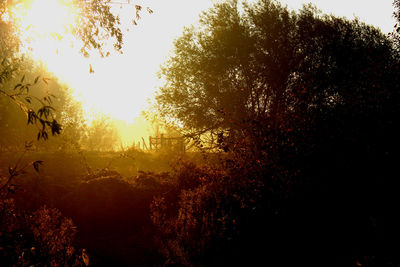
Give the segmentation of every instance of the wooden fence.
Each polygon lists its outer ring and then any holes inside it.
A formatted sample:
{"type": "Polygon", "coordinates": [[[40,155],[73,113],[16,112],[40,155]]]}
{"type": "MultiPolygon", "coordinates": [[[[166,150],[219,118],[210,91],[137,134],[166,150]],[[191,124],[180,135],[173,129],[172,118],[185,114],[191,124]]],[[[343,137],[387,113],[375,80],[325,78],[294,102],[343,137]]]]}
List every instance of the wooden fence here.
{"type": "Polygon", "coordinates": [[[162,134],[161,133],[160,137],[149,137],[149,150],[152,151],[159,151],[163,150],[167,151],[184,152],[185,152],[185,141],[183,137],[166,137],[162,134]]]}

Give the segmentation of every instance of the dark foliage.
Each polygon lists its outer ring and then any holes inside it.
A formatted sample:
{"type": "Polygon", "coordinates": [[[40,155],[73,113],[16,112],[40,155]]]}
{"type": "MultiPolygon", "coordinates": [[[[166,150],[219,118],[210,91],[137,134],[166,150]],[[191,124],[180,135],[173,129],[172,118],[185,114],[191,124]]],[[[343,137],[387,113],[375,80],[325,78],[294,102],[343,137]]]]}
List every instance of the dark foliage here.
{"type": "Polygon", "coordinates": [[[156,198],[153,206],[155,214],[153,221],[162,229],[166,262],[188,265],[218,265],[247,264],[260,262],[274,266],[395,266],[400,263],[397,245],[390,245],[400,234],[398,227],[399,217],[396,206],[399,201],[397,191],[399,184],[395,176],[400,144],[398,139],[399,87],[399,55],[392,42],[378,30],[361,22],[320,15],[310,6],[305,7],[298,13],[292,13],[275,2],[266,0],[245,6],[243,13],[239,12],[236,1],[220,4],[203,16],[199,30],[189,29],[175,43],[175,54],[162,71],[167,81],[158,98],[160,109],[166,115],[179,119],[191,134],[215,135],[214,144],[227,153],[221,169],[211,169],[191,188],[182,190],[175,206],[167,207],[173,199],[156,198]]]}
{"type": "Polygon", "coordinates": [[[0,257],[2,266],[84,266],[81,256],[75,249],[72,244],[76,232],[76,228],[70,219],[64,218],[58,210],[45,208],[45,206],[32,213],[28,213],[20,210],[15,206],[13,198],[0,199],[0,257]]]}

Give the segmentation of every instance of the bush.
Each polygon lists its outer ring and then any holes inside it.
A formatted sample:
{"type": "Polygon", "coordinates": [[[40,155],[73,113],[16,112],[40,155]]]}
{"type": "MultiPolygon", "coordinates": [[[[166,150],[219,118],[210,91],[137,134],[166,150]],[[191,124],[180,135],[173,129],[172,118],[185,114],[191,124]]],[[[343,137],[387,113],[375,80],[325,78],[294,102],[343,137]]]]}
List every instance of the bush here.
{"type": "Polygon", "coordinates": [[[16,209],[13,198],[9,198],[0,200],[0,210],[1,214],[0,227],[0,257],[2,260],[2,266],[83,266],[83,262],[77,251],[72,245],[76,233],[76,229],[71,219],[64,218],[58,210],[54,209],[50,209],[44,206],[31,214],[16,209]]]}
{"type": "Polygon", "coordinates": [[[192,164],[184,163],[179,169],[175,176],[180,186],[180,192],[176,193],[179,197],[174,199],[173,195],[167,195],[155,197],[151,207],[153,223],[158,226],[161,232],[161,251],[166,258],[166,264],[180,264],[185,265],[198,264],[202,265],[234,263],[237,258],[230,255],[243,240],[245,228],[248,227],[248,219],[258,213],[258,207],[261,198],[262,182],[249,177],[244,177],[241,172],[231,172],[231,170],[202,167],[197,167],[192,164]],[[182,181],[187,178],[186,182],[182,181]]]}

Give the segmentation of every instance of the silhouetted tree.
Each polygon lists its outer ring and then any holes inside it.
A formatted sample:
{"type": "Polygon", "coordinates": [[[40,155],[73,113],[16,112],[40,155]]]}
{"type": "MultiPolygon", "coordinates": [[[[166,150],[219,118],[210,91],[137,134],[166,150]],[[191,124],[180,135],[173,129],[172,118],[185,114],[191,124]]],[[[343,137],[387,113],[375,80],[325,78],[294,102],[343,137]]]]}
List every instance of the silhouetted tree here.
{"type": "Polygon", "coordinates": [[[163,114],[182,123],[188,131],[198,133],[214,130],[227,130],[230,136],[238,135],[243,138],[242,130],[249,124],[243,123],[252,120],[264,121],[270,124],[281,125],[296,117],[304,117],[316,112],[323,112],[340,106],[355,107],[353,102],[368,98],[365,94],[373,94],[373,79],[386,74],[384,70],[391,67],[395,61],[395,54],[390,40],[374,27],[366,25],[358,20],[350,21],[326,15],[320,15],[313,7],[307,6],[298,13],[291,12],[274,1],[261,1],[254,5],[245,5],[243,12],[239,11],[237,1],[231,1],[219,5],[202,15],[199,28],[186,28],[182,36],[175,41],[175,53],[164,65],[160,74],[166,81],[157,98],[159,109],[163,114]]]}
{"type": "Polygon", "coordinates": [[[399,81],[399,53],[391,40],[377,29],[356,20],[351,21],[330,15],[321,15],[313,6],[305,6],[298,12],[290,12],[276,1],[261,0],[253,4],[246,4],[240,9],[236,0],[218,4],[201,16],[199,28],[187,28],[181,37],[176,40],[174,53],[161,70],[161,76],[166,80],[157,97],[159,109],[170,120],[178,120],[189,134],[214,136],[218,147],[230,152],[223,166],[224,179],[212,174],[210,181],[203,179],[201,186],[188,191],[182,190],[176,214],[166,231],[170,239],[166,242],[178,258],[181,253],[190,262],[210,264],[203,256],[208,255],[211,262],[220,254],[223,263],[236,263],[257,260],[276,266],[304,265],[309,266],[338,266],[363,264],[377,266],[400,262],[397,251],[399,247],[385,246],[400,237],[400,231],[396,225],[400,222],[396,206],[399,201],[398,182],[395,176],[400,146],[397,114],[400,110],[399,81]],[[235,227],[234,236],[209,236],[208,241],[198,239],[197,234],[218,229],[218,223],[229,217],[242,223],[225,227],[235,227]],[[239,207],[235,201],[253,196],[259,197],[253,210],[239,207]],[[237,200],[230,200],[220,187],[233,190],[237,200]],[[238,184],[243,181],[248,186],[259,182],[263,185],[255,192],[253,188],[238,184]],[[221,255],[236,255],[228,260],[221,255]],[[254,240],[264,241],[259,247],[254,240]],[[197,224],[204,219],[208,224],[197,224]],[[189,232],[183,225],[192,227],[189,232]]]}

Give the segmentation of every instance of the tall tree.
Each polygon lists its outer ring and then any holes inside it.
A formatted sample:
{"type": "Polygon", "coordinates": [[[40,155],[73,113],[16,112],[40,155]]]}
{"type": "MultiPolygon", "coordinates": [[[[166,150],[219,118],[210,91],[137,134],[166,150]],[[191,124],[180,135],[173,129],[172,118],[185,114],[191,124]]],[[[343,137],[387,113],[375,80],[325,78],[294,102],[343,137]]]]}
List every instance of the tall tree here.
{"type": "Polygon", "coordinates": [[[336,107],[359,108],[354,101],[363,105],[368,105],[367,99],[374,96],[383,97],[385,93],[383,89],[376,92],[374,85],[395,63],[395,53],[390,40],[377,29],[356,20],[350,21],[332,16],[320,15],[313,6],[305,6],[299,13],[291,12],[275,1],[260,1],[254,4],[245,4],[243,10],[239,9],[237,1],[229,1],[218,5],[201,16],[199,28],[186,28],[182,36],[176,40],[174,54],[162,67],[161,75],[166,81],[157,97],[158,106],[161,113],[180,122],[192,133],[202,133],[209,130],[227,130],[229,134],[243,136],[243,130],[247,126],[243,122],[252,120],[265,121],[269,124],[282,125],[295,118],[304,118],[315,112],[322,113],[336,107]]]}
{"type": "MultiPolygon", "coordinates": [[[[332,266],[360,264],[382,266],[400,262],[397,253],[400,247],[387,245],[400,237],[397,205],[399,201],[397,171],[398,153],[400,146],[398,125],[400,108],[399,82],[399,53],[392,41],[379,30],[357,20],[351,21],[330,15],[322,15],[313,6],[304,6],[299,12],[290,12],[276,1],[260,0],[254,4],[239,6],[237,1],[230,1],[216,5],[201,17],[199,27],[187,28],[181,37],[176,40],[174,53],[160,71],[165,81],[157,97],[159,110],[170,120],[177,120],[189,134],[215,134],[219,146],[235,153],[227,153],[234,158],[225,165],[235,171],[225,179],[214,179],[216,188],[233,188],[237,180],[249,185],[252,178],[261,183],[261,197],[252,216],[243,216],[244,227],[231,226],[240,237],[236,244],[230,243],[225,237],[202,246],[195,242],[198,233],[207,232],[206,223],[192,223],[217,214],[241,214],[242,208],[232,211],[234,201],[228,202],[226,209],[218,205],[206,208],[209,200],[218,198],[210,195],[217,191],[203,187],[182,192],[181,208],[176,219],[175,238],[182,248],[193,247],[188,253],[193,261],[201,261],[203,255],[234,255],[240,250],[238,258],[232,258],[234,263],[256,258],[272,266],[318,266],[323,265],[332,266]],[[257,245],[250,237],[259,238],[264,246],[257,245]],[[223,254],[221,243],[226,244],[227,254],[223,254]],[[193,229],[184,228],[194,225],[193,229]]],[[[240,186],[238,192],[248,198],[245,186],[240,186]]],[[[228,200],[221,192],[221,199],[228,200]]]]}

